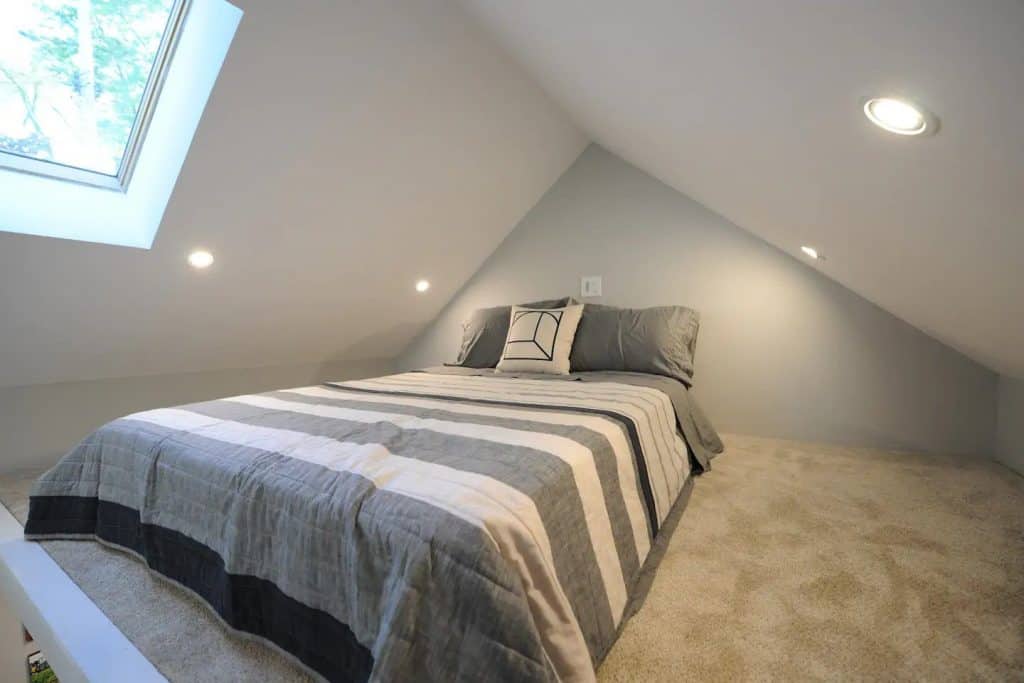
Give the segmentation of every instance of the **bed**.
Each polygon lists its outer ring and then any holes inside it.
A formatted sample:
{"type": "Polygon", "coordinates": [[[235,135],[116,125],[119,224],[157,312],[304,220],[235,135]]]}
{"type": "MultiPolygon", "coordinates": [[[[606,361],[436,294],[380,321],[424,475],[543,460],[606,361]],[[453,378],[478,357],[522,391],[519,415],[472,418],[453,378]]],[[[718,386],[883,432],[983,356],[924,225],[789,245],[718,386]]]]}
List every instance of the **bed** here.
{"type": "Polygon", "coordinates": [[[98,429],[37,482],[32,492],[26,539],[92,539],[136,555],[155,572],[197,594],[230,628],[262,638],[326,680],[478,680],[499,674],[503,680],[589,680],[619,633],[653,542],[691,474],[705,470],[722,444],[681,381],[662,376],[624,372],[587,372],[561,376],[446,367],[379,378],[243,396],[130,415],[98,429]]]}

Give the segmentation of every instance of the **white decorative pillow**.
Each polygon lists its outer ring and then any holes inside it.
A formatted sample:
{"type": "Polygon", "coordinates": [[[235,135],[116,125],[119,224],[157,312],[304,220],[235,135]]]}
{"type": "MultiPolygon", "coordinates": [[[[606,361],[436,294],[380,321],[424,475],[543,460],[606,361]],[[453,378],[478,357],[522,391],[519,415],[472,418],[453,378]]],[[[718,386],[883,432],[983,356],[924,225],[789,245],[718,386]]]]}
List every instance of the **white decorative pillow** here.
{"type": "Polygon", "coordinates": [[[497,365],[497,370],[503,372],[532,372],[556,374],[568,374],[570,369],[569,358],[577,328],[582,315],[583,305],[570,305],[561,308],[545,309],[514,306],[511,312],[509,330],[501,358],[497,365]]]}

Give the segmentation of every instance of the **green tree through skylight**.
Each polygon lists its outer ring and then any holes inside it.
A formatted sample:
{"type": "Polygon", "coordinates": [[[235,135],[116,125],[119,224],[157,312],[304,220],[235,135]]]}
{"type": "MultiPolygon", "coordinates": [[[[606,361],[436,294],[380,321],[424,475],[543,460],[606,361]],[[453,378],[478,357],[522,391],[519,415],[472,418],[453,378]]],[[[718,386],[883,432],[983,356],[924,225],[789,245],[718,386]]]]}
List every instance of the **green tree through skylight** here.
{"type": "Polygon", "coordinates": [[[113,176],[119,172],[175,0],[0,0],[0,151],[113,176]]]}

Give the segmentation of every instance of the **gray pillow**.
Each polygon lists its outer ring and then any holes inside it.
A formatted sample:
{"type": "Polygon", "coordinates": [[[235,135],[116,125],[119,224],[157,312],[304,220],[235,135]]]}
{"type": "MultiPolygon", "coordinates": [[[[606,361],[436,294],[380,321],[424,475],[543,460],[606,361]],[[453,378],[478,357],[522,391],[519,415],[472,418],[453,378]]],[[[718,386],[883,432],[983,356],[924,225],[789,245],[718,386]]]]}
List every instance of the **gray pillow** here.
{"type": "MultiPolygon", "coordinates": [[[[457,358],[456,365],[473,368],[495,368],[502,356],[509,328],[512,306],[499,306],[488,308],[477,309],[463,325],[463,334],[460,350],[457,358]]],[[[566,297],[559,299],[520,304],[526,308],[553,309],[576,303],[572,297],[566,297]]]]}
{"type": "Polygon", "coordinates": [[[664,306],[641,309],[620,308],[596,304],[586,304],[577,331],[570,359],[571,371],[590,371],[607,370],[641,372],[672,377],[691,386],[694,369],[693,362],[699,325],[699,314],[694,310],[679,306],[664,306]]]}

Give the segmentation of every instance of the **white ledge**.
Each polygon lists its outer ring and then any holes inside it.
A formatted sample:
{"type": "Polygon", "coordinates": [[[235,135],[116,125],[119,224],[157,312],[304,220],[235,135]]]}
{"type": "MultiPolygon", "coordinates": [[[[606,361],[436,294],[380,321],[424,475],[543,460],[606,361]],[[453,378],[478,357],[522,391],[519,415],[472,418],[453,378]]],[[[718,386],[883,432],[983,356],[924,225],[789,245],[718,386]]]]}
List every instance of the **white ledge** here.
{"type": "MultiPolygon", "coordinates": [[[[96,682],[111,683],[166,683],[166,679],[138,650],[38,544],[24,540],[22,527],[6,508],[0,505],[0,594],[7,607],[29,631],[62,683],[96,682]]],[[[3,643],[4,649],[15,644],[3,643]]]]}

